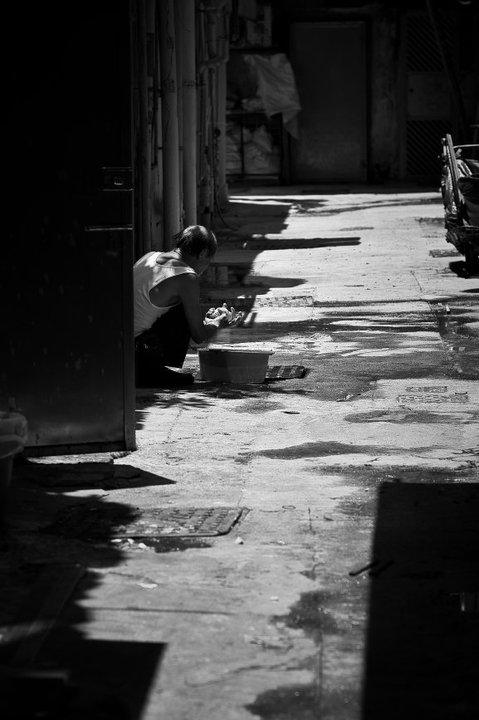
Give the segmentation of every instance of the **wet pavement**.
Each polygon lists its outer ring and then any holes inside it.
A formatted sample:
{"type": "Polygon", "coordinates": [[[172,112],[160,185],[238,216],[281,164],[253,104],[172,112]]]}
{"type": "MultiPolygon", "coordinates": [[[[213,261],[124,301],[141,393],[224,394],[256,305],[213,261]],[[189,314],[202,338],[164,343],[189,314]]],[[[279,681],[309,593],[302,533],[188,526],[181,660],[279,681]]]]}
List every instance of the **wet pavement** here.
{"type": "Polygon", "coordinates": [[[305,376],[240,385],[202,381],[193,346],[184,366],[197,376],[193,386],[180,390],[146,389],[137,392],[137,450],[133,452],[35,459],[16,464],[9,509],[9,530],[0,557],[5,582],[0,593],[0,663],[10,668],[5,698],[18,710],[8,720],[33,716],[19,713],[27,695],[47,719],[106,718],[194,720],[383,720],[475,720],[479,715],[479,492],[477,485],[479,402],[478,368],[479,338],[479,278],[465,272],[461,258],[445,241],[440,196],[436,190],[283,188],[236,189],[217,228],[221,248],[214,264],[227,269],[228,284],[204,283],[203,304],[227,301],[246,312],[242,326],[219,334],[214,344],[274,351],[269,365],[305,366],[305,376]],[[138,517],[158,508],[188,518],[191,509],[241,509],[237,520],[217,534],[175,537],[175,526],[141,539],[132,532],[138,517]],[[132,537],[104,531],[103,537],[73,537],[55,531],[54,521],[73,511],[91,519],[119,515],[132,537]]]}

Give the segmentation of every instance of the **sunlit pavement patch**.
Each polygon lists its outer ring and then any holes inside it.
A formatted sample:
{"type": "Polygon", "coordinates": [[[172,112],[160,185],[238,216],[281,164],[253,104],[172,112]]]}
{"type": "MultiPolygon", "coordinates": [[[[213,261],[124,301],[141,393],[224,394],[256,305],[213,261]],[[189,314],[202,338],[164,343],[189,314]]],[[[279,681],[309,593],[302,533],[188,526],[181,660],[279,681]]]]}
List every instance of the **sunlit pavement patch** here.
{"type": "Polygon", "coordinates": [[[368,390],[356,394],[341,402],[319,402],[315,399],[302,397],[300,422],[292,416],[285,415],[284,410],[290,408],[285,397],[281,397],[284,406],[274,431],[257,439],[253,448],[244,454],[240,451],[236,461],[262,463],[280,460],[306,469],[313,465],[316,471],[321,467],[339,463],[342,467],[363,466],[367,463],[397,467],[405,465],[445,467],[452,471],[468,463],[477,463],[477,436],[479,420],[479,391],[474,382],[447,378],[420,377],[389,380],[383,379],[370,384],[368,390]]]}

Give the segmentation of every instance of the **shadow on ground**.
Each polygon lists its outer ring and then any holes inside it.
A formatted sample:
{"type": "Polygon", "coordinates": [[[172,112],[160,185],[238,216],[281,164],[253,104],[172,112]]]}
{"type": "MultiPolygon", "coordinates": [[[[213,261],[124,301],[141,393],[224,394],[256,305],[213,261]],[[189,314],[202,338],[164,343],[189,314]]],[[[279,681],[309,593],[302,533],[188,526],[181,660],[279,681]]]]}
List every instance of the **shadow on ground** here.
{"type": "Polygon", "coordinates": [[[97,488],[105,490],[165,485],[174,484],[172,480],[128,464],[105,462],[48,463],[44,464],[26,460],[17,466],[17,476],[25,487],[26,483],[35,488],[41,487],[46,490],[55,491],[53,490],[63,491],[68,489],[97,488]]]}
{"type": "Polygon", "coordinates": [[[371,581],[363,711],[364,720],[378,720],[387,717],[393,720],[434,718],[438,720],[473,720],[479,716],[479,489],[477,484],[424,484],[420,483],[385,483],[380,487],[372,557],[384,571],[371,574],[371,581]]]}
{"type": "MultiPolygon", "coordinates": [[[[287,237],[272,239],[269,235],[278,235],[287,228],[288,216],[300,213],[297,199],[272,195],[264,198],[259,194],[245,200],[233,197],[229,202],[224,214],[219,217],[214,228],[219,240],[219,253],[212,267],[216,265],[228,267],[228,281],[219,286],[217,279],[209,279],[208,273],[203,279],[202,297],[206,298],[216,290],[227,293],[228,297],[233,298],[244,293],[245,287],[250,299],[249,309],[253,307],[256,296],[267,293],[271,288],[299,286],[305,282],[303,278],[290,278],[255,275],[251,273],[257,255],[264,250],[326,248],[360,244],[360,235],[334,237],[298,238],[287,237]]],[[[319,210],[326,200],[319,199],[305,201],[310,215],[313,211],[326,212],[319,210]]]]}
{"type": "MultiPolygon", "coordinates": [[[[26,461],[14,464],[12,482],[5,507],[0,548],[0,566],[2,577],[0,594],[0,716],[9,720],[29,720],[42,717],[48,720],[140,720],[149,688],[164,651],[164,644],[137,642],[134,638],[115,641],[94,639],[84,632],[91,616],[82,603],[101,582],[100,568],[114,568],[124,559],[124,551],[106,540],[101,545],[47,532],[48,525],[65,509],[82,507],[100,513],[115,510],[126,518],[134,516],[134,508],[124,504],[109,502],[94,494],[75,498],[61,494],[74,487],[99,487],[115,479],[109,464],[95,463],[79,466],[68,463],[45,465],[26,461]]],[[[140,481],[144,484],[158,481],[147,473],[140,481]]]]}
{"type": "MultiPolygon", "coordinates": [[[[479,268],[473,268],[464,261],[456,261],[449,263],[449,270],[459,277],[465,278],[479,277],[479,268]]],[[[479,292],[479,289],[474,290],[468,289],[464,292],[479,292]]]]}

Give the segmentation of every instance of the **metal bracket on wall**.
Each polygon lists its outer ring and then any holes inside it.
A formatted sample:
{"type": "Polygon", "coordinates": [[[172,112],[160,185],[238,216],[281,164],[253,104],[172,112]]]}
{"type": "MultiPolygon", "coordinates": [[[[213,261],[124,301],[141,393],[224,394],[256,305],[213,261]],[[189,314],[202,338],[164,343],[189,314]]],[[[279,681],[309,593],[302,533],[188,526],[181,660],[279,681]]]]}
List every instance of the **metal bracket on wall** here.
{"type": "Polygon", "coordinates": [[[132,167],[102,167],[102,190],[107,191],[131,191],[133,187],[132,178],[132,167]]]}

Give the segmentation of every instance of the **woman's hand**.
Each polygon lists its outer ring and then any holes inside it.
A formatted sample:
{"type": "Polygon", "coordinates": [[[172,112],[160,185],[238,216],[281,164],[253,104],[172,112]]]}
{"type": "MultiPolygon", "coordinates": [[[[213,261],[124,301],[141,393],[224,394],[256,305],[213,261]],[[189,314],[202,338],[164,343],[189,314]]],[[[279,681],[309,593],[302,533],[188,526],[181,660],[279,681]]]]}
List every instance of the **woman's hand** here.
{"type": "Polygon", "coordinates": [[[236,311],[232,306],[228,310],[227,304],[223,303],[222,307],[210,308],[207,312],[205,318],[205,324],[215,324],[218,328],[236,325],[242,317],[242,313],[236,311]]]}

